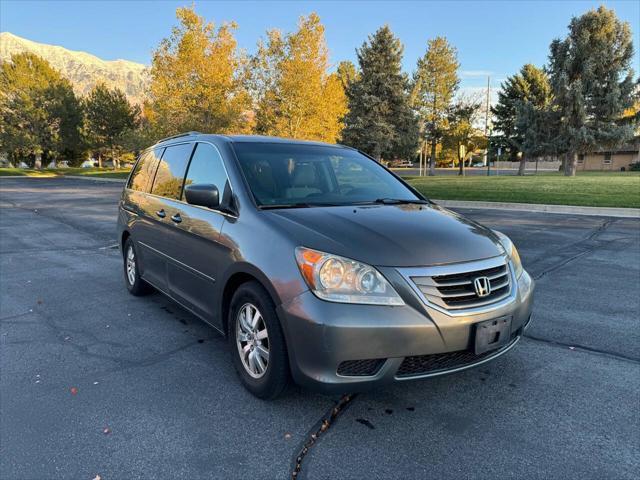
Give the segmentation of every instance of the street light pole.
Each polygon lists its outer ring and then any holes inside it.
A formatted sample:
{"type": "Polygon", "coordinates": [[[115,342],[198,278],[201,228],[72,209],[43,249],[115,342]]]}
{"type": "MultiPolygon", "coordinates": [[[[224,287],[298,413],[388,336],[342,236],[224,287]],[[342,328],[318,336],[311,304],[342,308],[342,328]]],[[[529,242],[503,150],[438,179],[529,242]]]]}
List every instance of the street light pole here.
{"type": "Polygon", "coordinates": [[[486,105],[484,135],[487,140],[487,148],[486,148],[483,160],[485,165],[487,165],[488,159],[488,150],[489,144],[488,140],[489,122],[490,100],[490,76],[488,76],[487,79],[486,105]]]}

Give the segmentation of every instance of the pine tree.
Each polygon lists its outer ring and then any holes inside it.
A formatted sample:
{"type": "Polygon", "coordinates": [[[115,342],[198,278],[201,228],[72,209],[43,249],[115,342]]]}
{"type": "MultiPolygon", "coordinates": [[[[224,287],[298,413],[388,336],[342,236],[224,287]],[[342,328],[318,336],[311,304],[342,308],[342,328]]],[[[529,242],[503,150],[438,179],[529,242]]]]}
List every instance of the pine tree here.
{"type": "Polygon", "coordinates": [[[129,133],[136,128],[140,112],[139,107],[131,105],[122,91],[116,88],[111,90],[103,84],[98,84],[91,91],[85,101],[85,109],[86,123],[85,132],[89,143],[92,148],[98,151],[99,165],[102,166],[102,157],[106,152],[110,152],[115,168],[119,167],[118,153],[127,141],[129,133]]]}
{"type": "Polygon", "coordinates": [[[403,48],[401,43],[393,34],[388,26],[383,26],[367,40],[357,52],[359,70],[357,78],[348,85],[347,94],[349,111],[345,118],[345,128],[343,132],[343,142],[359,149],[378,159],[408,158],[414,155],[417,145],[417,120],[410,106],[409,87],[408,77],[401,71],[403,48]]]}
{"type": "Polygon", "coordinates": [[[251,105],[249,94],[245,87],[246,61],[238,51],[236,41],[233,35],[235,24],[224,24],[217,28],[196,14],[193,7],[177,8],[176,15],[181,25],[173,28],[171,36],[162,40],[152,58],[150,91],[152,100],[152,118],[157,131],[167,135],[192,130],[214,133],[240,133],[248,131],[251,127],[247,114],[251,105]]]}
{"type": "Polygon", "coordinates": [[[554,40],[550,46],[549,69],[554,100],[553,107],[558,113],[558,126],[555,144],[557,149],[566,151],[565,176],[575,176],[578,154],[604,148],[614,148],[629,140],[633,134],[633,125],[619,120],[633,103],[634,80],[631,65],[634,53],[631,30],[629,24],[618,19],[613,11],[602,6],[570,21],[568,36],[563,40],[554,40]]]}
{"type": "Polygon", "coordinates": [[[419,59],[413,82],[412,102],[419,114],[421,123],[421,130],[431,146],[431,153],[429,159],[429,175],[435,175],[436,149],[448,127],[448,113],[459,85],[458,70],[459,66],[456,49],[448,43],[447,39],[443,37],[437,37],[428,41],[428,46],[425,55],[419,59]]]}
{"type": "MultiPolygon", "coordinates": [[[[529,134],[529,140],[537,135],[532,136],[530,130],[533,124],[540,125],[534,119],[535,111],[541,112],[548,107],[551,100],[551,89],[548,78],[544,70],[530,64],[525,64],[518,73],[506,79],[501,86],[498,96],[498,103],[491,110],[494,117],[494,127],[499,133],[494,140],[507,148],[512,159],[516,158],[516,154],[523,153],[520,160],[519,176],[524,174],[527,157],[533,153],[531,142],[527,143],[528,151],[524,152],[525,135],[529,134]],[[531,120],[532,125],[527,124],[526,119],[531,120]],[[517,117],[520,112],[523,118],[517,117]]],[[[536,152],[542,153],[541,149],[536,152]]]]}
{"type": "Polygon", "coordinates": [[[0,67],[0,148],[8,153],[14,161],[25,160],[39,168],[41,155],[44,161],[54,159],[62,153],[72,160],[80,148],[79,133],[82,113],[80,105],[69,82],[45,60],[33,54],[22,53],[13,56],[9,62],[4,62],[0,67]]]}
{"type": "Polygon", "coordinates": [[[259,42],[258,52],[252,60],[252,88],[257,104],[256,121],[256,129],[258,133],[283,137],[331,142],[338,140],[342,126],[342,118],[346,112],[346,99],[343,86],[339,75],[329,73],[329,63],[328,52],[324,36],[324,29],[318,16],[313,13],[308,16],[300,18],[297,31],[283,36],[276,30],[268,32],[266,42],[259,42]]]}

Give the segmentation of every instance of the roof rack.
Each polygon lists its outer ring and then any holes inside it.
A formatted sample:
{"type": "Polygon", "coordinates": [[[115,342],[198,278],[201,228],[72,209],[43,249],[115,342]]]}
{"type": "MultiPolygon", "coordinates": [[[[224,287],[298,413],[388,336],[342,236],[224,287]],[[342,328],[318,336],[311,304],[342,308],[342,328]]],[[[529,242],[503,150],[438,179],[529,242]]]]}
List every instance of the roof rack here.
{"type": "Polygon", "coordinates": [[[161,143],[170,140],[186,136],[198,135],[202,133],[201,132],[195,131],[190,131],[188,132],[187,132],[171,136],[164,138],[158,141],[157,143],[161,143]]]}

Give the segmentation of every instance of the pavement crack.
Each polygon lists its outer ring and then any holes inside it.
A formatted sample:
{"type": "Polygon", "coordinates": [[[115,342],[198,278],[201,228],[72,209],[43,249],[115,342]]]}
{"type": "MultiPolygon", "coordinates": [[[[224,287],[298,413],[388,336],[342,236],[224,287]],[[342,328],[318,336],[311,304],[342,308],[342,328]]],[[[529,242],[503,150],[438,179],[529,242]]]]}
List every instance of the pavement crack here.
{"type": "Polygon", "coordinates": [[[304,459],[308,455],[310,451],[318,442],[321,435],[325,434],[335,423],[337,419],[357,396],[357,394],[345,394],[331,407],[309,431],[297,449],[292,462],[291,480],[298,480],[302,478],[303,471],[302,468],[304,459]]]}
{"type": "Polygon", "coordinates": [[[560,269],[569,263],[589,253],[596,249],[595,248],[586,250],[579,253],[571,256],[562,260],[561,262],[557,263],[538,273],[533,276],[534,280],[538,280],[548,274],[560,269]]]}
{"type": "Polygon", "coordinates": [[[557,249],[547,251],[532,262],[531,265],[535,265],[555,256],[561,259],[533,275],[534,280],[538,280],[543,277],[561,268],[577,259],[602,247],[600,243],[589,245],[589,242],[596,241],[597,237],[609,228],[610,225],[616,221],[616,219],[607,219],[599,226],[592,231],[589,235],[578,241],[557,249]],[[562,253],[569,251],[573,252],[568,255],[562,253]],[[579,252],[572,253],[578,248],[579,252]]]}
{"type": "Polygon", "coordinates": [[[9,321],[33,314],[33,310],[31,308],[31,310],[24,312],[11,315],[1,318],[0,319],[0,323],[4,323],[9,321]]]}
{"type": "Polygon", "coordinates": [[[582,351],[593,354],[602,355],[616,359],[630,362],[636,364],[640,364],[640,358],[634,357],[619,353],[578,344],[574,343],[567,343],[559,341],[533,336],[529,334],[525,334],[524,337],[530,340],[565,348],[569,348],[582,351]]]}

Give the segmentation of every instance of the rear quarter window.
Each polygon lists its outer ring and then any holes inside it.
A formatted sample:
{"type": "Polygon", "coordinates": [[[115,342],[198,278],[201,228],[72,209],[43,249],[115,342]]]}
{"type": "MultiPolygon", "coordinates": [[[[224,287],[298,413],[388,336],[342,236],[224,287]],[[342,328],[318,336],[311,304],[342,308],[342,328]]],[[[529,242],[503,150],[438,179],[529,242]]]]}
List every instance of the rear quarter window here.
{"type": "Polygon", "coordinates": [[[167,147],[161,159],[156,172],[151,193],[160,196],[171,199],[179,200],[181,197],[182,189],[186,168],[192,153],[194,147],[194,143],[186,143],[167,147]]]}
{"type": "Polygon", "coordinates": [[[157,166],[158,162],[162,155],[164,149],[158,148],[143,153],[135,166],[130,178],[128,186],[130,189],[143,192],[149,192],[157,166]]]}

